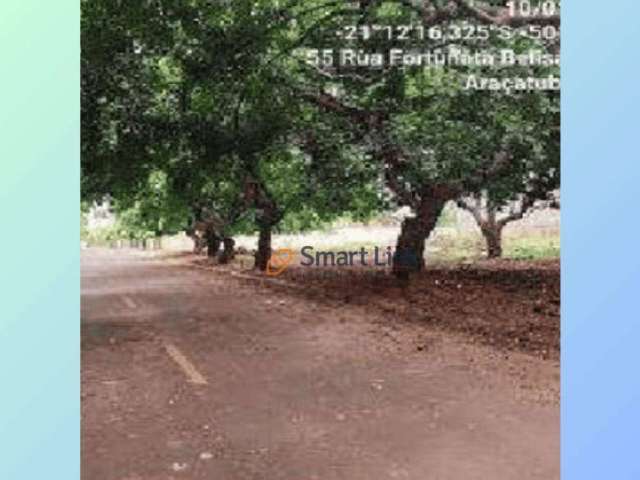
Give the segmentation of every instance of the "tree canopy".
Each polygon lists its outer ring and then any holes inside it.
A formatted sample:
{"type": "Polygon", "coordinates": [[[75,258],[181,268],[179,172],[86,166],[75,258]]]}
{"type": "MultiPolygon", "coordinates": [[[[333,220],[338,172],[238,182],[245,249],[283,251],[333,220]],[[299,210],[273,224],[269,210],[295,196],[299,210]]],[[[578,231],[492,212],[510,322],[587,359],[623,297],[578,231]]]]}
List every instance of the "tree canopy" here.
{"type": "Polygon", "coordinates": [[[347,212],[361,218],[389,206],[410,206],[415,215],[405,220],[397,246],[420,252],[446,202],[485,192],[498,205],[520,198],[540,199],[559,186],[559,92],[551,90],[481,90],[465,87],[465,78],[490,72],[496,82],[515,76],[544,77],[558,74],[559,37],[552,35],[559,22],[557,2],[533,2],[537,13],[524,11],[519,2],[418,1],[244,0],[213,2],[202,0],[172,0],[149,2],[82,1],[82,182],[84,198],[93,199],[109,193],[124,206],[167,213],[153,217],[157,232],[204,207],[217,211],[230,235],[239,230],[260,230],[262,247],[255,261],[263,268],[269,254],[271,229],[281,226],[292,229],[308,228],[347,212]],[[445,67],[393,64],[388,55],[395,49],[412,55],[427,42],[430,52],[446,52],[459,58],[445,67]],[[548,55],[548,61],[494,68],[467,59],[474,54],[503,55],[504,50],[516,55],[548,55]],[[385,64],[375,68],[370,64],[375,55],[387,55],[385,64]],[[524,28],[526,35],[505,35],[514,28],[524,28]]]}

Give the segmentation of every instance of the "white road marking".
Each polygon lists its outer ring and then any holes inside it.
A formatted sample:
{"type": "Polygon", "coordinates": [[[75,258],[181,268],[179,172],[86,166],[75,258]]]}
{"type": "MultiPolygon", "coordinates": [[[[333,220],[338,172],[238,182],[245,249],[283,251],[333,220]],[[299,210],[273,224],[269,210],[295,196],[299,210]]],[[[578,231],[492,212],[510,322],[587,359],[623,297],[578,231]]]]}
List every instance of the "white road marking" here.
{"type": "Polygon", "coordinates": [[[123,296],[122,299],[128,308],[132,309],[136,309],[137,307],[137,305],[131,298],[127,296],[123,296]]]}
{"type": "Polygon", "coordinates": [[[189,382],[200,385],[204,385],[208,384],[206,379],[184,355],[175,345],[167,343],[164,345],[168,354],[181,368],[187,377],[189,382]]]}

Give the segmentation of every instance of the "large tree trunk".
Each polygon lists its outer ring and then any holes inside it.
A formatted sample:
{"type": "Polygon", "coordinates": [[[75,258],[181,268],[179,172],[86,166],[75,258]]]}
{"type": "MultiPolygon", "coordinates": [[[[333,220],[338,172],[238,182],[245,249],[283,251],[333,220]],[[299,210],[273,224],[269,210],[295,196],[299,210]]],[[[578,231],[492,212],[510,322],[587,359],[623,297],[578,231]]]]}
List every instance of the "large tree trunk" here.
{"type": "Polygon", "coordinates": [[[502,256],[502,240],[501,242],[502,226],[495,224],[486,224],[481,226],[481,231],[486,243],[487,250],[487,254],[488,258],[498,258],[502,256]]]}
{"type": "Polygon", "coordinates": [[[226,264],[230,262],[235,256],[235,251],[234,249],[235,245],[235,241],[229,237],[225,237],[223,240],[224,247],[218,259],[220,264],[226,264]]]}
{"type": "Polygon", "coordinates": [[[393,260],[393,272],[399,277],[408,277],[409,272],[416,272],[421,271],[424,267],[424,259],[425,237],[424,229],[419,218],[405,218],[402,224],[401,232],[398,238],[393,260]]]}
{"type": "Polygon", "coordinates": [[[412,218],[407,218],[403,221],[400,235],[399,235],[393,260],[393,272],[395,276],[406,281],[411,273],[419,272],[424,269],[425,262],[424,258],[425,242],[435,227],[446,201],[438,198],[431,199],[425,199],[418,210],[416,217],[412,218]]]}
{"type": "Polygon", "coordinates": [[[217,255],[221,245],[221,241],[217,234],[214,231],[210,230],[206,232],[207,250],[207,256],[210,258],[215,258],[217,255]]]}
{"type": "Polygon", "coordinates": [[[255,268],[261,271],[266,271],[268,263],[272,253],[271,247],[272,225],[267,223],[260,225],[259,231],[258,248],[255,255],[255,268]]]}
{"type": "MultiPolygon", "coordinates": [[[[279,210],[275,201],[261,180],[255,180],[260,177],[256,174],[255,177],[250,176],[246,180],[244,196],[245,204],[253,204],[256,210],[256,217],[259,230],[258,247],[255,256],[255,261],[254,268],[262,271],[266,271],[272,254],[271,244],[272,240],[272,229],[279,223],[283,216],[283,212],[279,210]]],[[[255,170],[257,170],[257,164],[255,159],[247,161],[247,164],[255,170]]]]}

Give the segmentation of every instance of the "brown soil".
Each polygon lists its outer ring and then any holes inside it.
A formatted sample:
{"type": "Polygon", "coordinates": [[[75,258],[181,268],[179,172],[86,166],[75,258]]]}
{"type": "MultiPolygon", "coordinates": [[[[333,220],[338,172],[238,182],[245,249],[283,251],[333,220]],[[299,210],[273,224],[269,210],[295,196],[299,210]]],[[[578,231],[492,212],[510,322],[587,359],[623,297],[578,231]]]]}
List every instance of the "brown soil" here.
{"type": "MultiPolygon", "coordinates": [[[[489,260],[463,265],[449,265],[429,266],[423,273],[414,275],[408,284],[401,284],[386,270],[355,268],[314,268],[292,267],[274,280],[252,270],[244,270],[243,275],[250,275],[264,286],[332,306],[358,305],[368,308],[374,313],[384,315],[384,322],[404,322],[468,335],[472,342],[480,342],[502,350],[524,352],[543,359],[560,360],[560,261],[533,261],[489,260]]],[[[196,257],[186,258],[196,266],[218,268],[210,262],[196,257]]]]}

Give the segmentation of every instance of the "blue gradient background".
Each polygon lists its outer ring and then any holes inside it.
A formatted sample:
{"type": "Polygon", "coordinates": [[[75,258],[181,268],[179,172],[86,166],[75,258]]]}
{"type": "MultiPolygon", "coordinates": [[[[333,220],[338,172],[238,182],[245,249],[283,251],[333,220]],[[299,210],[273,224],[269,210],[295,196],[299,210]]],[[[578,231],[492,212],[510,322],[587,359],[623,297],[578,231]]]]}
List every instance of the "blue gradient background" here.
{"type": "Polygon", "coordinates": [[[640,42],[640,2],[636,0],[609,2],[564,0],[563,5],[563,40],[562,93],[563,97],[562,278],[562,479],[640,480],[640,318],[640,244],[639,240],[640,124],[640,74],[638,46],[640,42]]]}
{"type": "Polygon", "coordinates": [[[0,479],[74,480],[80,477],[79,444],[80,430],[79,343],[79,2],[68,0],[49,2],[30,0],[1,0],[0,5],[0,336],[0,479]]]}
{"type": "MultiPolygon", "coordinates": [[[[0,172],[0,262],[0,479],[74,480],[80,477],[79,446],[80,397],[79,375],[79,1],[37,2],[33,0],[3,0],[0,4],[0,172]]],[[[638,65],[640,2],[633,0],[613,2],[564,0],[563,11],[563,190],[562,472],[564,480],[640,479],[640,362],[639,327],[640,276],[638,204],[640,121],[640,69],[638,65]]]]}

